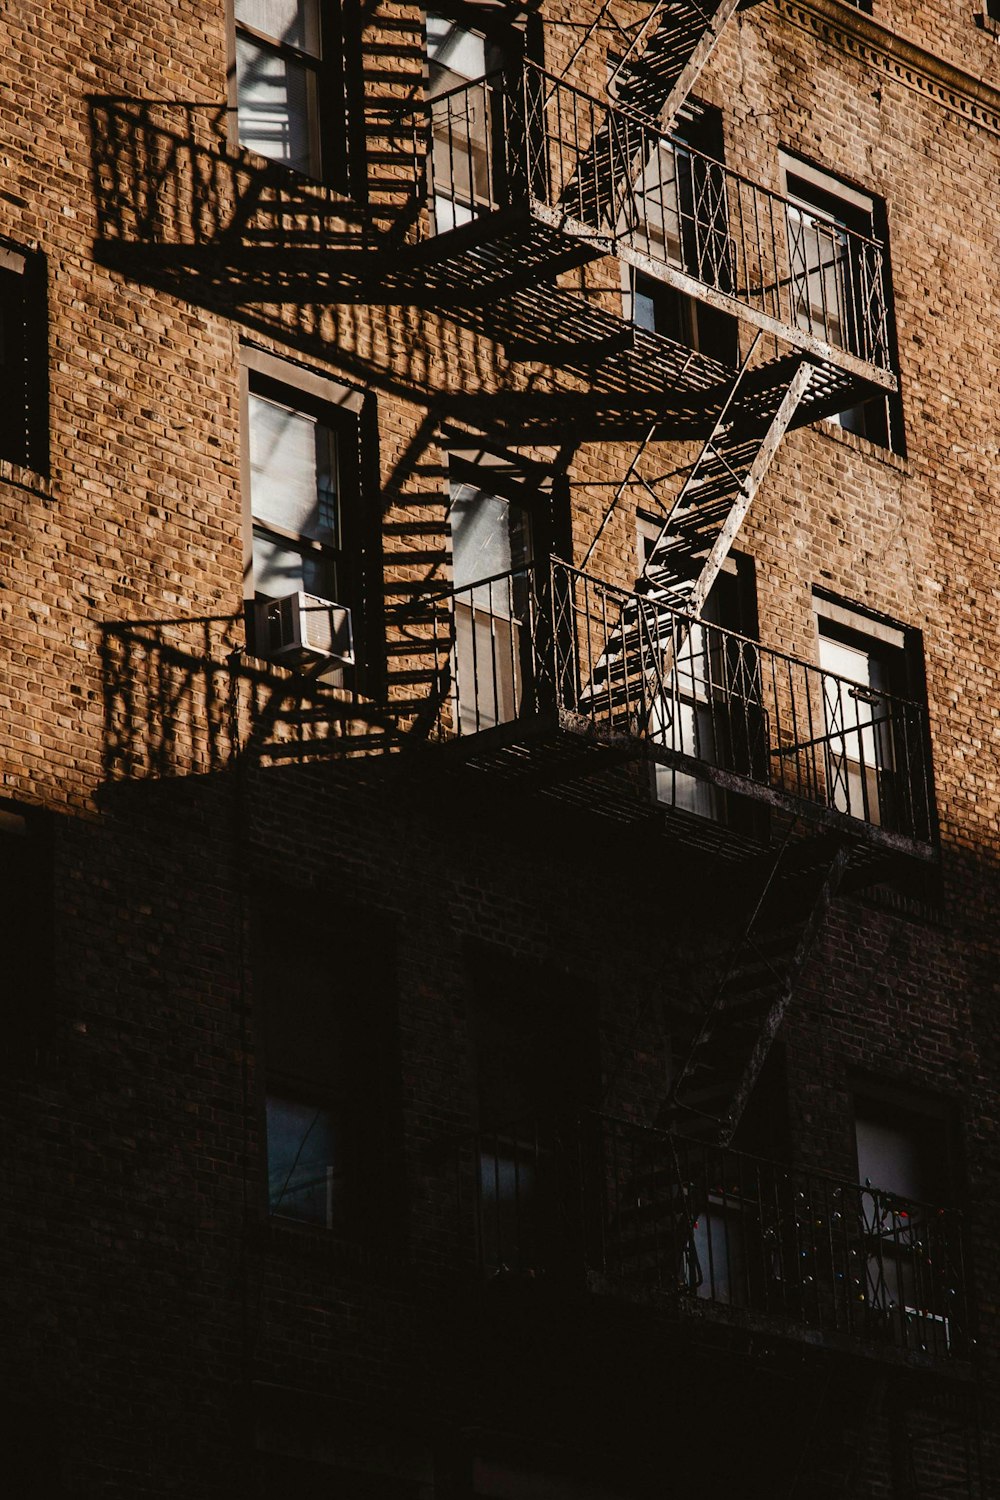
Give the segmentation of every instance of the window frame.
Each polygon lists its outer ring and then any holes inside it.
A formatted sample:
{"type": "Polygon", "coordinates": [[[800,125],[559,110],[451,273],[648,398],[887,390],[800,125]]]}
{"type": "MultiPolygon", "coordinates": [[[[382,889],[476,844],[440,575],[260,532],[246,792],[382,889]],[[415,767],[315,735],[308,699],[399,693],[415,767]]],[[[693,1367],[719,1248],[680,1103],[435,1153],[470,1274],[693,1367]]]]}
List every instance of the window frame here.
{"type": "Polygon", "coordinates": [[[477,733],[515,721],[536,690],[531,627],[537,565],[551,553],[554,543],[556,476],[541,466],[489,450],[452,447],[446,451],[448,553],[452,579],[452,714],[461,734],[477,733]],[[454,574],[455,551],[452,512],[459,490],[470,488],[487,500],[496,499],[521,512],[524,518],[525,558],[511,561],[510,573],[493,576],[512,579],[506,590],[501,582],[478,587],[472,578],[456,588],[454,574]],[[488,657],[484,672],[479,669],[485,652],[488,657]],[[472,674],[472,698],[467,689],[472,674]]]}
{"type": "Polygon", "coordinates": [[[422,95],[429,105],[456,89],[468,88],[483,80],[479,101],[471,107],[482,112],[481,129],[465,129],[475,124],[471,117],[453,124],[450,110],[444,130],[439,122],[433,128],[429,161],[430,179],[429,207],[435,234],[445,233],[505,205],[510,191],[507,175],[504,102],[501,96],[507,76],[530,55],[531,36],[525,15],[511,17],[503,8],[472,3],[449,4],[445,2],[424,8],[422,95]],[[431,88],[434,63],[429,50],[428,20],[433,15],[482,40],[485,70],[478,78],[455,74],[457,80],[442,88],[431,88]],[[435,181],[439,145],[445,147],[450,170],[442,174],[448,189],[439,193],[435,181]],[[493,80],[493,88],[485,80],[493,80]]]}
{"type": "MultiPolygon", "coordinates": [[[[672,748],[684,749],[685,732],[694,743],[687,752],[707,764],[723,768],[738,755],[725,711],[722,715],[722,734],[717,740],[713,704],[728,701],[724,686],[728,677],[726,651],[711,643],[702,626],[696,622],[679,655],[673,672],[680,688],[675,697],[678,708],[688,711],[690,728],[681,732],[681,744],[672,748]],[[703,678],[696,674],[695,663],[703,660],[707,669],[703,678]],[[703,745],[705,754],[696,753],[703,745]]],[[[717,825],[761,834],[768,815],[763,804],[729,791],[710,780],[652,760],[650,767],[650,783],[654,804],[672,814],[679,812],[717,825]]],[[[732,551],[725,560],[700,617],[706,623],[756,642],[759,637],[755,562],[748,554],[732,551]]],[[[652,545],[655,517],[639,508],[636,513],[638,558],[644,566],[646,541],[652,545]]],[[[739,746],[741,759],[757,753],[754,744],[739,746]]],[[[749,705],[744,708],[744,728],[749,728],[749,705]]],[[[655,704],[649,722],[654,725],[655,704]]]]}
{"type": "Polygon", "coordinates": [[[50,468],[49,393],[49,340],[47,294],[47,268],[45,256],[37,249],[0,236],[0,302],[9,304],[18,316],[19,363],[23,372],[23,385],[18,403],[5,401],[4,418],[10,413],[11,429],[8,433],[0,421],[0,461],[44,478],[48,477],[50,468]]]}
{"type": "Polygon", "coordinates": [[[929,1308],[925,1301],[928,1287],[933,1285],[933,1270],[917,1271],[921,1229],[928,1228],[937,1220],[937,1212],[928,1217],[920,1209],[959,1211],[965,1196],[959,1112],[955,1101],[890,1079],[860,1074],[850,1077],[852,1159],[858,1180],[861,1227],[868,1249],[865,1274],[869,1308],[874,1315],[892,1321],[895,1343],[907,1348],[932,1346],[937,1353],[947,1353],[955,1336],[960,1340],[968,1333],[944,1299],[929,1308]],[[885,1183],[862,1180],[857,1123],[865,1117],[878,1124],[880,1117],[892,1123],[901,1116],[902,1134],[932,1184],[928,1193],[913,1196],[885,1183]],[[896,1211],[898,1199],[906,1200],[908,1209],[896,1211]],[[913,1297],[918,1287],[923,1294],[906,1303],[907,1291],[913,1297]]]}
{"type": "MultiPolygon", "coordinates": [[[[871,661],[879,661],[885,672],[885,683],[869,688],[873,696],[882,693],[920,705],[926,713],[927,703],[921,632],[814,587],[811,600],[816,630],[816,660],[819,670],[843,679],[843,675],[821,665],[821,646],[824,638],[865,653],[871,661]]],[[[879,806],[877,820],[869,817],[870,792],[862,790],[863,806],[861,815],[850,807],[842,811],[891,830],[903,806],[907,807],[912,822],[917,816],[911,801],[915,790],[905,768],[897,764],[898,748],[892,723],[876,743],[877,754],[888,748],[888,759],[883,763],[876,758],[870,770],[875,772],[879,806]],[[901,773],[905,784],[898,785],[901,773]]],[[[928,806],[922,811],[929,831],[933,834],[935,827],[933,768],[929,741],[925,738],[920,748],[925,761],[928,806]]],[[[845,741],[865,731],[846,727],[841,737],[845,741]]],[[[822,689],[825,731],[833,737],[826,714],[826,691],[822,689]]]]}
{"type": "MultiPolygon", "coordinates": [[[[900,388],[901,381],[894,309],[892,263],[887,206],[881,197],[783,147],[778,152],[781,194],[795,207],[830,223],[875,239],[882,245],[882,294],[885,306],[887,350],[891,369],[900,388]]],[[[823,420],[865,440],[874,447],[905,458],[906,440],[901,388],[894,393],[877,394],[823,420]]]]}
{"type": "Polygon", "coordinates": [[[284,170],[347,195],[355,190],[363,197],[363,172],[364,131],[355,125],[363,102],[345,64],[346,51],[360,52],[360,40],[352,0],[317,0],[319,54],[313,54],[236,18],[236,0],[227,0],[226,23],[228,62],[228,146],[233,154],[249,152],[279,171],[284,170]],[[306,170],[284,159],[265,154],[240,139],[238,43],[241,36],[273,55],[291,60],[308,70],[315,82],[314,102],[307,125],[312,152],[318,154],[318,171],[306,170]]]}
{"type": "Polygon", "coordinates": [[[264,1222],[298,1233],[323,1237],[345,1247],[390,1246],[398,1231],[403,1189],[396,925],[389,914],[355,904],[331,884],[296,886],[271,869],[263,883],[268,895],[255,902],[252,953],[253,994],[256,1017],[257,1111],[260,1132],[259,1211],[264,1222]],[[270,1103],[279,1098],[328,1116],[335,1149],[343,1165],[330,1164],[340,1183],[339,1200],[326,1224],[271,1207],[270,1103]],[[310,1042],[308,1062],[280,1043],[274,1026],[281,995],[271,986],[281,955],[278,939],[299,936],[304,929],[317,939],[313,957],[329,988],[328,1007],[344,1006],[343,1018],[331,1033],[310,1030],[308,1010],[297,1018],[310,1042]],[[369,987],[363,1023],[357,1024],[354,997],[337,993],[339,955],[341,977],[346,953],[349,974],[364,967],[369,987]],[[349,1062],[336,1058],[336,1045],[352,1048],[349,1062]]]}
{"type": "Polygon", "coordinates": [[[337,592],[342,596],[333,601],[351,610],[355,647],[360,659],[359,645],[363,626],[364,578],[361,524],[363,418],[366,394],[295,363],[251,346],[241,347],[240,388],[241,435],[240,444],[243,540],[244,609],[249,640],[257,652],[256,603],[265,596],[254,585],[254,533],[258,523],[253,506],[250,442],[250,395],[256,394],[321,421],[336,437],[338,474],[337,501],[339,539],[336,545],[318,540],[271,522],[261,523],[259,528],[304,550],[328,556],[336,569],[337,592]],[[353,455],[354,461],[345,464],[344,455],[353,455]]]}
{"type": "MultiPolygon", "coordinates": [[[[717,253],[714,279],[702,277],[699,262],[709,254],[703,240],[729,243],[728,221],[710,222],[718,217],[718,204],[711,210],[709,223],[703,222],[696,211],[697,174],[706,170],[700,165],[703,157],[724,167],[725,143],[722,111],[695,99],[686,101],[669,136],[679,149],[673,149],[677,232],[677,252],[667,253],[665,240],[663,260],[682,271],[722,290],[730,290],[732,270],[726,250],[717,253]],[[698,228],[692,243],[692,224],[698,228]],[[688,166],[680,170],[686,156],[688,166]]],[[[664,336],[728,365],[738,363],[738,319],[651,276],[622,260],[621,273],[623,317],[658,336],[664,336]],[[651,305],[651,323],[640,323],[636,314],[640,297],[651,305]]],[[[645,217],[629,234],[648,245],[654,236],[645,217]]],[[[651,159],[644,163],[638,178],[641,183],[650,170],[651,159]]]]}

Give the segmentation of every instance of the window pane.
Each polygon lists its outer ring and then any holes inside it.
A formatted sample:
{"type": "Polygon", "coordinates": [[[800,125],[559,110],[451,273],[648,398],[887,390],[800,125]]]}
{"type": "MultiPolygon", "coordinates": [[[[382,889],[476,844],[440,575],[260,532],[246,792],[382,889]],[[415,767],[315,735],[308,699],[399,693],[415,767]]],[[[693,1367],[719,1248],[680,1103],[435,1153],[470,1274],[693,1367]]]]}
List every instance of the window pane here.
{"type": "MultiPolygon", "coordinates": [[[[453,488],[451,511],[454,587],[459,589],[475,581],[508,572],[523,565],[529,558],[529,531],[527,514],[522,508],[501,497],[489,495],[468,484],[459,484],[453,488]]],[[[483,607],[489,607],[489,601],[484,596],[483,607]]]]}
{"type": "Polygon", "coordinates": [[[318,56],[320,50],[318,0],[236,0],[235,11],[236,20],[280,41],[318,56]]]}
{"type": "Polygon", "coordinates": [[[316,108],[316,75],[307,65],[289,59],[244,37],[237,38],[237,75],[239,136],[241,144],[273,160],[280,161],[306,174],[318,176],[320,168],[316,108]]]}
{"type": "Polygon", "coordinates": [[[279,598],[301,590],[321,598],[337,600],[335,561],[329,554],[297,546],[292,542],[255,528],[253,540],[254,591],[272,598],[279,598]]]}
{"type": "Polygon", "coordinates": [[[342,1203],[344,1187],[342,1165],[338,1157],[332,1113],[321,1107],[273,1096],[267,1099],[267,1133],[269,1209],[271,1213],[325,1226],[332,1224],[342,1203]]]}
{"type": "Polygon", "coordinates": [[[315,418],[251,393],[249,410],[250,422],[251,503],[254,517],[302,536],[337,545],[338,531],[335,435],[315,418]]]}
{"type": "Polygon", "coordinates": [[[921,1200],[932,1195],[919,1143],[905,1124],[896,1124],[886,1118],[871,1118],[859,1113],[856,1122],[859,1179],[862,1183],[869,1181],[876,1188],[921,1200]]]}
{"type": "Polygon", "coordinates": [[[485,38],[443,16],[427,13],[427,47],[430,66],[430,92],[432,96],[466,80],[481,78],[486,72],[485,38]]]}

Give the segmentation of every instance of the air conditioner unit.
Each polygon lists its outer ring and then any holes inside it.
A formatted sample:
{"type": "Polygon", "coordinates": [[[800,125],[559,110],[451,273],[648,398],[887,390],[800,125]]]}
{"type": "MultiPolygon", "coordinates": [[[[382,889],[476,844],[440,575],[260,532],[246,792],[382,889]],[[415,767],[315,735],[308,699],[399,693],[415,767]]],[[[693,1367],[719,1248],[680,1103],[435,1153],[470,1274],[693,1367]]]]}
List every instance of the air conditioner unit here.
{"type": "Polygon", "coordinates": [[[324,659],[348,665],[354,664],[351,610],[328,600],[299,591],[282,598],[262,601],[258,603],[258,638],[261,651],[272,659],[291,665],[324,659]]]}

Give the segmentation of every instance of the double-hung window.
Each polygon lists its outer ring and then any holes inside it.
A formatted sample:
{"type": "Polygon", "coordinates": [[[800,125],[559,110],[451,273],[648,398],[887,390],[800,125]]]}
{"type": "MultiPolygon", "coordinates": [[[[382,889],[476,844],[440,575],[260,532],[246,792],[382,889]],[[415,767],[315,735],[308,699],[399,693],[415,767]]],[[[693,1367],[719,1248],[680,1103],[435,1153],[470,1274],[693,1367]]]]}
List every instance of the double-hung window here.
{"type": "Polygon", "coordinates": [[[239,144],[305,175],[343,188],[346,184],[346,106],[339,6],[320,0],[233,0],[237,124],[239,144]]]}
{"type": "MultiPolygon", "coordinates": [[[[327,602],[357,612],[360,589],[356,527],[360,461],[359,432],[361,394],[260,351],[245,350],[245,468],[249,501],[247,519],[246,594],[261,605],[299,595],[316,602],[311,607],[320,611],[327,602]]],[[[259,652],[266,655],[267,641],[257,642],[259,652]]]]}
{"type": "MultiPolygon", "coordinates": [[[[781,159],[787,200],[786,217],[791,292],[795,319],[799,328],[820,342],[841,349],[883,369],[895,361],[885,207],[878,199],[804,162],[782,153],[781,159]]],[[[844,428],[896,452],[904,452],[901,405],[898,396],[875,395],[829,419],[844,428]]]]}
{"type": "Polygon", "coordinates": [[[930,780],[924,727],[922,675],[916,633],[817,594],[813,600],[818,626],[824,741],[823,773],[828,805],[868,823],[927,839],[930,835],[930,780]]]}
{"type": "MultiPolygon", "coordinates": [[[[634,249],[650,260],[680,271],[716,291],[729,294],[733,288],[733,262],[725,171],[721,164],[724,142],[719,112],[691,101],[687,104],[671,137],[661,139],[646,158],[625,210],[620,232],[626,232],[634,249]]],[[[735,323],[731,316],[684,294],[667,282],[631,267],[627,273],[632,319],[639,327],[668,336],[721,360],[730,361],[736,352],[735,323]]]]}
{"type": "Polygon", "coordinates": [[[518,28],[499,24],[485,8],[477,17],[475,7],[469,7],[461,19],[429,10],[425,21],[428,66],[427,91],[431,104],[433,145],[432,156],[434,230],[439,234],[472,220],[477,215],[499,206],[505,187],[503,160],[506,127],[504,105],[506,82],[504,70],[522,55],[523,39],[518,28]]]}
{"type": "Polygon", "coordinates": [[[855,1137],[858,1163],[860,1231],[862,1235],[866,1276],[865,1299],[870,1315],[886,1325],[897,1343],[945,1354],[960,1331],[955,1322],[960,1306],[956,1293],[961,1278],[961,1260],[952,1217],[940,1210],[952,1196],[952,1122],[950,1109],[940,1100],[911,1098],[899,1087],[874,1083],[855,1099],[855,1137]]]}
{"type": "MultiPolygon", "coordinates": [[[[656,612],[655,604],[647,605],[651,630],[659,632],[662,646],[669,644],[669,670],[664,676],[663,691],[653,703],[648,732],[653,745],[700,762],[760,780],[764,722],[761,699],[758,649],[751,638],[756,632],[752,560],[731,556],[713,587],[699,620],[686,623],[656,612]]],[[[673,764],[657,764],[653,773],[656,801],[707,818],[727,822],[740,821],[747,813],[721,787],[673,764]]],[[[641,550],[653,547],[653,527],[641,514],[639,520],[641,550]]]]}
{"type": "Polygon", "coordinates": [[[391,933],[379,915],[351,907],[334,891],[268,880],[258,906],[254,947],[254,988],[264,1081],[268,1211],[273,1218],[328,1229],[353,1240],[373,1232],[391,1208],[389,1179],[396,1171],[398,1085],[391,933]]]}
{"type": "Polygon", "coordinates": [[[460,733],[475,733],[515,719],[520,711],[526,676],[531,672],[523,657],[531,646],[526,633],[531,596],[532,517],[515,484],[496,466],[476,466],[453,455],[450,467],[450,518],[454,596],[454,651],[452,667],[456,718],[460,733]]]}

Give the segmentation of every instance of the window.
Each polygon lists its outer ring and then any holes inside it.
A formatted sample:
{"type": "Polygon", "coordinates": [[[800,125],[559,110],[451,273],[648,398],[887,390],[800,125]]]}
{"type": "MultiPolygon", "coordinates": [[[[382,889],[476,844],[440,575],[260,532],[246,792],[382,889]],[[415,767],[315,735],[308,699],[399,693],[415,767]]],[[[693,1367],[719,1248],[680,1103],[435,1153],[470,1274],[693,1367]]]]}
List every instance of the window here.
{"type": "Polygon", "coordinates": [[[19,1068],[34,1066],[40,1048],[46,1043],[52,1018],[52,928],[54,908],[52,828],[48,819],[39,809],[0,803],[0,935],[3,947],[3,994],[8,1002],[3,1008],[4,1058],[9,1065],[19,1068]]]}
{"type": "Polygon", "coordinates": [[[925,837],[929,836],[929,782],[922,712],[923,695],[917,634],[821,596],[813,596],[818,626],[825,740],[823,769],[828,805],[868,823],[925,837]]]}
{"type": "Polygon", "coordinates": [[[267,1203],[270,1216],[335,1231],[340,1237],[361,1238],[376,1230],[388,1209],[387,1189],[396,1169],[392,1154],[398,1109],[394,1027],[391,1000],[392,933],[374,915],[349,906],[333,891],[271,883],[256,915],[255,988],[261,1022],[266,1090],[267,1203]]]}
{"type": "Polygon", "coordinates": [[[525,684],[530,681],[530,633],[526,630],[531,602],[533,521],[522,479],[497,462],[476,463],[455,453],[450,460],[450,520],[454,598],[454,652],[452,668],[456,716],[460,733],[475,733],[515,719],[519,713],[525,684]]]}
{"type": "MultiPolygon", "coordinates": [[[[664,140],[645,164],[634,195],[636,221],[630,241],[642,254],[686,273],[718,291],[730,292],[734,283],[725,175],[719,166],[723,152],[721,113],[691,101],[683,110],[670,141],[664,140]]],[[[736,323],[733,318],[632,267],[623,267],[633,320],[638,326],[664,335],[728,363],[734,360],[736,352],[736,323]]]]}
{"type": "Polygon", "coordinates": [[[566,1247],[566,1152],[561,1146],[560,1127],[571,1124],[597,1096],[599,1075],[594,998],[558,971],[518,959],[484,944],[470,944],[469,961],[471,985],[470,1028],[474,1052],[478,1133],[476,1172],[481,1257],[485,1269],[530,1272],[552,1266],[566,1247]]]}
{"type": "Polygon", "coordinates": [[[505,194],[504,145],[509,120],[504,110],[505,71],[522,59],[525,39],[518,27],[487,11],[465,6],[456,16],[429,11],[426,18],[426,40],[428,63],[427,96],[434,101],[432,170],[435,232],[442,233],[474,218],[476,214],[499,206],[505,194]]]}
{"type": "MultiPolygon", "coordinates": [[[[669,688],[653,706],[648,730],[653,744],[709,764],[752,775],[762,755],[763,721],[757,650],[739,636],[756,636],[755,586],[751,559],[730,556],[712,589],[698,622],[677,632],[674,658],[668,675],[669,688]]],[[[736,824],[757,816],[715,784],[674,766],[661,764],[654,767],[655,798],[660,802],[706,818],[736,824]]],[[[640,515],[642,547],[652,548],[660,525],[640,515]]]]}
{"type": "Polygon", "coordinates": [[[855,1137],[858,1169],[861,1228],[866,1254],[866,1298],[871,1317],[888,1323],[896,1341],[912,1347],[945,1353],[958,1335],[956,1291],[961,1285],[961,1261],[954,1220],[939,1210],[952,1199],[954,1130],[951,1111],[941,1100],[920,1098],[897,1086],[874,1084],[855,1096],[855,1137]]]}
{"type": "MultiPolygon", "coordinates": [[[[321,601],[329,601],[357,612],[359,589],[359,539],[356,526],[360,460],[359,419],[362,397],[331,381],[257,351],[245,350],[246,454],[249,500],[248,532],[252,543],[246,560],[248,596],[264,604],[302,592],[313,599],[313,614],[321,614],[321,601]]],[[[261,638],[255,645],[265,655],[269,643],[261,638]]],[[[335,636],[345,627],[330,623],[335,636]]]]}
{"type": "MultiPolygon", "coordinates": [[[[888,254],[888,225],[883,203],[808,164],[781,153],[788,207],[786,224],[793,295],[798,326],[813,337],[884,367],[889,357],[896,368],[888,254]]],[[[901,403],[898,395],[877,395],[827,419],[894,452],[904,453],[901,403]]]]}
{"type": "Polygon", "coordinates": [[[344,187],[347,137],[342,55],[338,5],[320,0],[234,0],[237,128],[239,144],[308,176],[344,187]]]}
{"type": "Polygon", "coordinates": [[[44,258],[39,255],[0,244],[0,387],[4,395],[0,408],[0,458],[44,474],[48,468],[48,349],[44,258]]]}

